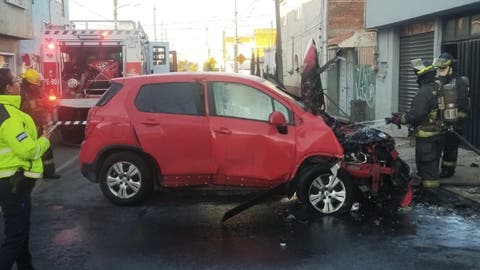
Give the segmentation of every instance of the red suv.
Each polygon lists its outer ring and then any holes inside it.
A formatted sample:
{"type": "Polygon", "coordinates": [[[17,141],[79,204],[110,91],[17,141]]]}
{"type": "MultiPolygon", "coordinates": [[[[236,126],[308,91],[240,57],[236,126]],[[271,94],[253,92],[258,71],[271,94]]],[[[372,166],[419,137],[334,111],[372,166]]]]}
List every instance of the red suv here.
{"type": "Polygon", "coordinates": [[[206,186],[215,188],[230,187],[267,189],[285,184],[285,194],[291,195],[296,191],[299,198],[313,204],[317,201],[328,201],[328,207],[314,207],[319,211],[327,209],[327,214],[350,208],[352,197],[352,184],[348,177],[342,178],[329,177],[331,168],[341,160],[343,151],[331,128],[321,118],[306,111],[301,103],[278,89],[273,83],[258,77],[219,73],[172,73],[114,79],[110,88],[89,112],[85,136],[79,156],[82,174],[91,181],[98,182],[104,195],[115,204],[124,205],[141,202],[153,191],[155,186],[177,188],[206,186]],[[316,194],[311,193],[314,188],[328,191],[316,194]]]}

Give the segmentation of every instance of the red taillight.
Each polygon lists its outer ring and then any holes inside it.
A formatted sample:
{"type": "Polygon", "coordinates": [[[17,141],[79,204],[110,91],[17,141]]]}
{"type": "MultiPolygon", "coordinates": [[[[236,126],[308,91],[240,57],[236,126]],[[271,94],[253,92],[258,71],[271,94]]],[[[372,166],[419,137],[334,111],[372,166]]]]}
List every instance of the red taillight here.
{"type": "Polygon", "coordinates": [[[108,32],[106,31],[104,32],[103,33],[102,31],[101,36],[104,38],[108,36],[108,32]]]}
{"type": "Polygon", "coordinates": [[[52,102],[57,100],[57,97],[54,95],[49,95],[48,99],[50,100],[48,101],[52,101],[52,102]]]}

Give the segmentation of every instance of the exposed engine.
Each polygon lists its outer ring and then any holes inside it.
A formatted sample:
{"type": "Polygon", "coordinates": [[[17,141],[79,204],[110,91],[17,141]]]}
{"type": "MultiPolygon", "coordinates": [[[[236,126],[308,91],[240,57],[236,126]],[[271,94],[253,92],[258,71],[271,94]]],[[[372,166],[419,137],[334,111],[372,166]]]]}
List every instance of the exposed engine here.
{"type": "Polygon", "coordinates": [[[344,161],[341,167],[354,177],[358,187],[367,197],[381,201],[388,201],[392,202],[396,205],[406,204],[408,200],[404,202],[401,201],[409,190],[411,191],[410,183],[411,179],[411,171],[408,165],[398,157],[398,153],[395,148],[395,142],[393,137],[380,130],[362,125],[355,124],[351,125],[346,125],[339,129],[343,131],[339,138],[344,150],[344,161]]]}

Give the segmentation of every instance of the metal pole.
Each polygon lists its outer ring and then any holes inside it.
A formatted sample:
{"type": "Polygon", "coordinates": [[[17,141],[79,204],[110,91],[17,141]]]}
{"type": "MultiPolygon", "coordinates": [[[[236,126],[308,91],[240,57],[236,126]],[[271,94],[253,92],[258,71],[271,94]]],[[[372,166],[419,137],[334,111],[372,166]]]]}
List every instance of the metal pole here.
{"type": "Polygon", "coordinates": [[[117,14],[118,4],[117,0],[113,0],[113,14],[114,24],[114,28],[117,29],[117,14]]]}
{"type": "MultiPolygon", "coordinates": [[[[323,0],[323,13],[322,32],[322,55],[321,64],[322,66],[326,64],[328,55],[327,53],[328,41],[328,0],[323,0]]],[[[323,82],[325,83],[326,81],[323,77],[323,82]]],[[[323,76],[325,77],[324,73],[323,76]]]]}
{"type": "Polygon", "coordinates": [[[156,25],[157,27],[156,20],[156,0],[153,0],[154,8],[153,7],[153,12],[154,28],[154,40],[156,43],[157,39],[157,30],[156,25]]]}
{"type": "Polygon", "coordinates": [[[276,49],[275,58],[276,66],[277,80],[281,83],[283,84],[283,64],[282,47],[281,30],[280,9],[280,7],[279,0],[275,0],[276,25],[276,49]]]}
{"type": "Polygon", "coordinates": [[[234,72],[237,73],[238,73],[238,64],[237,60],[238,56],[238,36],[237,17],[238,14],[237,9],[237,0],[234,1],[235,5],[235,30],[234,49],[234,72]]]}

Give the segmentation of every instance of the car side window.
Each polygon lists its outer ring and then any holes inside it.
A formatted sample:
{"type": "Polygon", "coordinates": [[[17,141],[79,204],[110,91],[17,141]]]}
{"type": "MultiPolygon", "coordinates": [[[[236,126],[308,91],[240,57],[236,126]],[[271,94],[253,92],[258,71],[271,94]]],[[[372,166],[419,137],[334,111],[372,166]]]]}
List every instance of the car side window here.
{"type": "Polygon", "coordinates": [[[201,84],[188,82],[182,82],[178,83],[164,83],[144,85],[140,89],[135,99],[135,105],[139,111],[145,112],[158,113],[187,114],[185,115],[205,115],[204,96],[203,88],[201,84]]]}
{"type": "Polygon", "coordinates": [[[270,114],[275,110],[282,112],[285,116],[287,120],[287,123],[290,123],[291,114],[286,107],[268,95],[256,89],[246,85],[236,83],[222,82],[213,82],[209,84],[210,106],[210,113],[214,115],[248,119],[253,120],[268,121],[270,114]]]}

